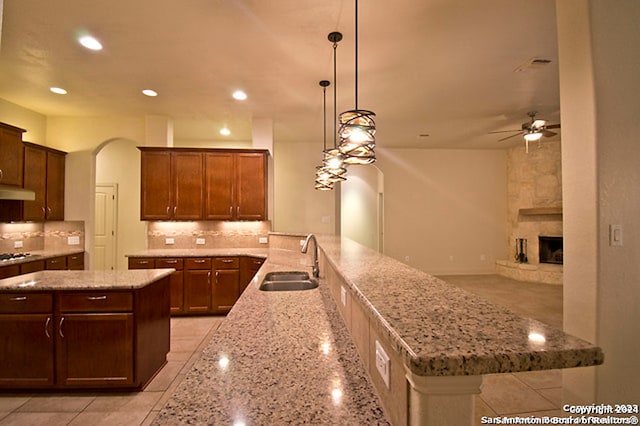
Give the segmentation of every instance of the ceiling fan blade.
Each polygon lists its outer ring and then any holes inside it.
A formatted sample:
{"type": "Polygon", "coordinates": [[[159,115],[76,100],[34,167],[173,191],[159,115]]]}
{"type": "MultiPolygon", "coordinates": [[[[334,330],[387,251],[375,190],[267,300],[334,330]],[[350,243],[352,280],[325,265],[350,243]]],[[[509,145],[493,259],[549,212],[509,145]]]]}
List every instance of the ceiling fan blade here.
{"type": "Polygon", "coordinates": [[[542,135],[546,137],[551,137],[557,135],[557,133],[546,130],[544,130],[543,132],[542,130],[542,135]]]}
{"type": "Polygon", "coordinates": [[[499,141],[504,141],[508,139],[512,138],[516,136],[520,136],[522,133],[523,132],[519,132],[515,134],[498,140],[499,141]]]}
{"type": "Polygon", "coordinates": [[[496,131],[494,131],[488,132],[488,134],[504,133],[509,132],[521,132],[521,129],[517,129],[512,130],[496,131]]]}
{"type": "Polygon", "coordinates": [[[551,124],[553,125],[548,125],[544,127],[547,129],[552,129],[559,128],[562,126],[559,124],[551,124]]]}

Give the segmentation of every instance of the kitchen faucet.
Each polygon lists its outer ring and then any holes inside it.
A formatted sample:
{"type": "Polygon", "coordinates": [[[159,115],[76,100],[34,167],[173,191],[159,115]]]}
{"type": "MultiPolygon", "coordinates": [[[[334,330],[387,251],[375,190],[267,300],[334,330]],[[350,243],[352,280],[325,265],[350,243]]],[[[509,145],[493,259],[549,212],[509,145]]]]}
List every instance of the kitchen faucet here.
{"type": "Polygon", "coordinates": [[[308,249],[309,243],[312,240],[314,243],[315,248],[314,252],[313,275],[314,278],[319,278],[318,248],[317,241],[314,234],[309,234],[304,242],[301,249],[301,253],[306,254],[308,249]]]}

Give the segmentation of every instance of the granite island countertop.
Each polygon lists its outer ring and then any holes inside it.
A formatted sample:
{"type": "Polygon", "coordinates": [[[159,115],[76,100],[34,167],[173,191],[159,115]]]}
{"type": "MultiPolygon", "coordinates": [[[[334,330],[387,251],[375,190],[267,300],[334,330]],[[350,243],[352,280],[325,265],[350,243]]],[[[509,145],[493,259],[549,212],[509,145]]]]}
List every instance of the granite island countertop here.
{"type": "Polygon", "coordinates": [[[0,280],[0,292],[21,292],[75,290],[95,290],[99,291],[112,290],[136,290],[171,274],[175,269],[167,268],[165,269],[133,270],[127,271],[66,271],[60,270],[42,271],[21,275],[0,280]]]}
{"type": "Polygon", "coordinates": [[[0,267],[3,266],[17,265],[21,264],[35,261],[40,260],[44,260],[55,257],[71,255],[84,253],[84,248],[65,248],[67,249],[43,250],[36,250],[30,251],[28,256],[16,259],[4,260],[0,263],[0,267]]]}
{"type": "MultiPolygon", "coordinates": [[[[266,273],[277,270],[310,270],[310,260],[295,251],[276,249],[218,249],[210,250],[151,250],[135,255],[146,256],[189,256],[188,251],[197,256],[257,255],[253,250],[261,250],[267,260],[209,342],[201,355],[153,423],[157,425],[173,424],[286,423],[295,419],[301,423],[364,424],[386,424],[378,399],[333,299],[322,269],[318,289],[295,292],[262,292],[257,288],[266,273]]],[[[365,307],[372,326],[387,337],[412,373],[422,376],[461,376],[598,365],[604,361],[599,347],[537,321],[519,316],[436,278],[347,239],[324,236],[318,238],[320,248],[327,261],[343,278],[356,298],[365,307]]]]}

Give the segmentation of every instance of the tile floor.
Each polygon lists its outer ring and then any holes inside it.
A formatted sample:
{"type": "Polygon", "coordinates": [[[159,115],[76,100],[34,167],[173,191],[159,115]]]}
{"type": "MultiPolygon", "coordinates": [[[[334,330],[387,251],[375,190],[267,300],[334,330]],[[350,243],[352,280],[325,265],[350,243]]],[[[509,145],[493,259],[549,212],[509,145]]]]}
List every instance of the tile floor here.
{"type": "MultiPolygon", "coordinates": [[[[224,318],[219,317],[172,318],[171,327],[171,351],[168,356],[168,363],[143,392],[111,394],[0,394],[0,426],[11,425],[44,425],[48,426],[69,425],[146,425],[150,424],[195,360],[207,339],[217,328],[224,318]]],[[[482,416],[513,415],[559,416],[561,401],[561,372],[557,370],[552,371],[494,375],[485,376],[482,394],[477,399],[476,409],[477,425],[482,416]]],[[[557,327],[562,327],[562,286],[518,282],[495,275],[441,276],[450,283],[488,299],[494,303],[505,306],[522,315],[534,318],[557,327]]]]}

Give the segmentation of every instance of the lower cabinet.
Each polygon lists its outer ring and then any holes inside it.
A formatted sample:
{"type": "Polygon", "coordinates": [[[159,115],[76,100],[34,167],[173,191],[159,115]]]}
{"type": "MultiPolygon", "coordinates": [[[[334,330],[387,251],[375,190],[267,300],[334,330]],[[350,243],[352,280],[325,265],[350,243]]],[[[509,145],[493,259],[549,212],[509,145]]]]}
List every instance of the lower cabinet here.
{"type": "Polygon", "coordinates": [[[210,313],[212,310],[212,281],[211,283],[212,267],[211,258],[184,258],[184,312],[192,314],[205,313],[210,313]]]}
{"type": "Polygon", "coordinates": [[[34,388],[49,387],[54,385],[54,356],[53,297],[51,293],[41,294],[5,293],[0,295],[0,352],[0,388],[34,388]]]}
{"type": "Polygon", "coordinates": [[[142,389],[166,362],[170,339],[169,304],[169,276],[139,289],[123,291],[57,291],[45,293],[0,293],[0,388],[11,389],[17,388],[120,389],[142,389]]]}
{"type": "Polygon", "coordinates": [[[228,313],[266,259],[248,256],[230,256],[232,257],[163,258],[154,258],[132,257],[128,259],[129,269],[172,268],[177,270],[171,276],[171,301],[170,310],[172,315],[224,314],[228,313]]]}

